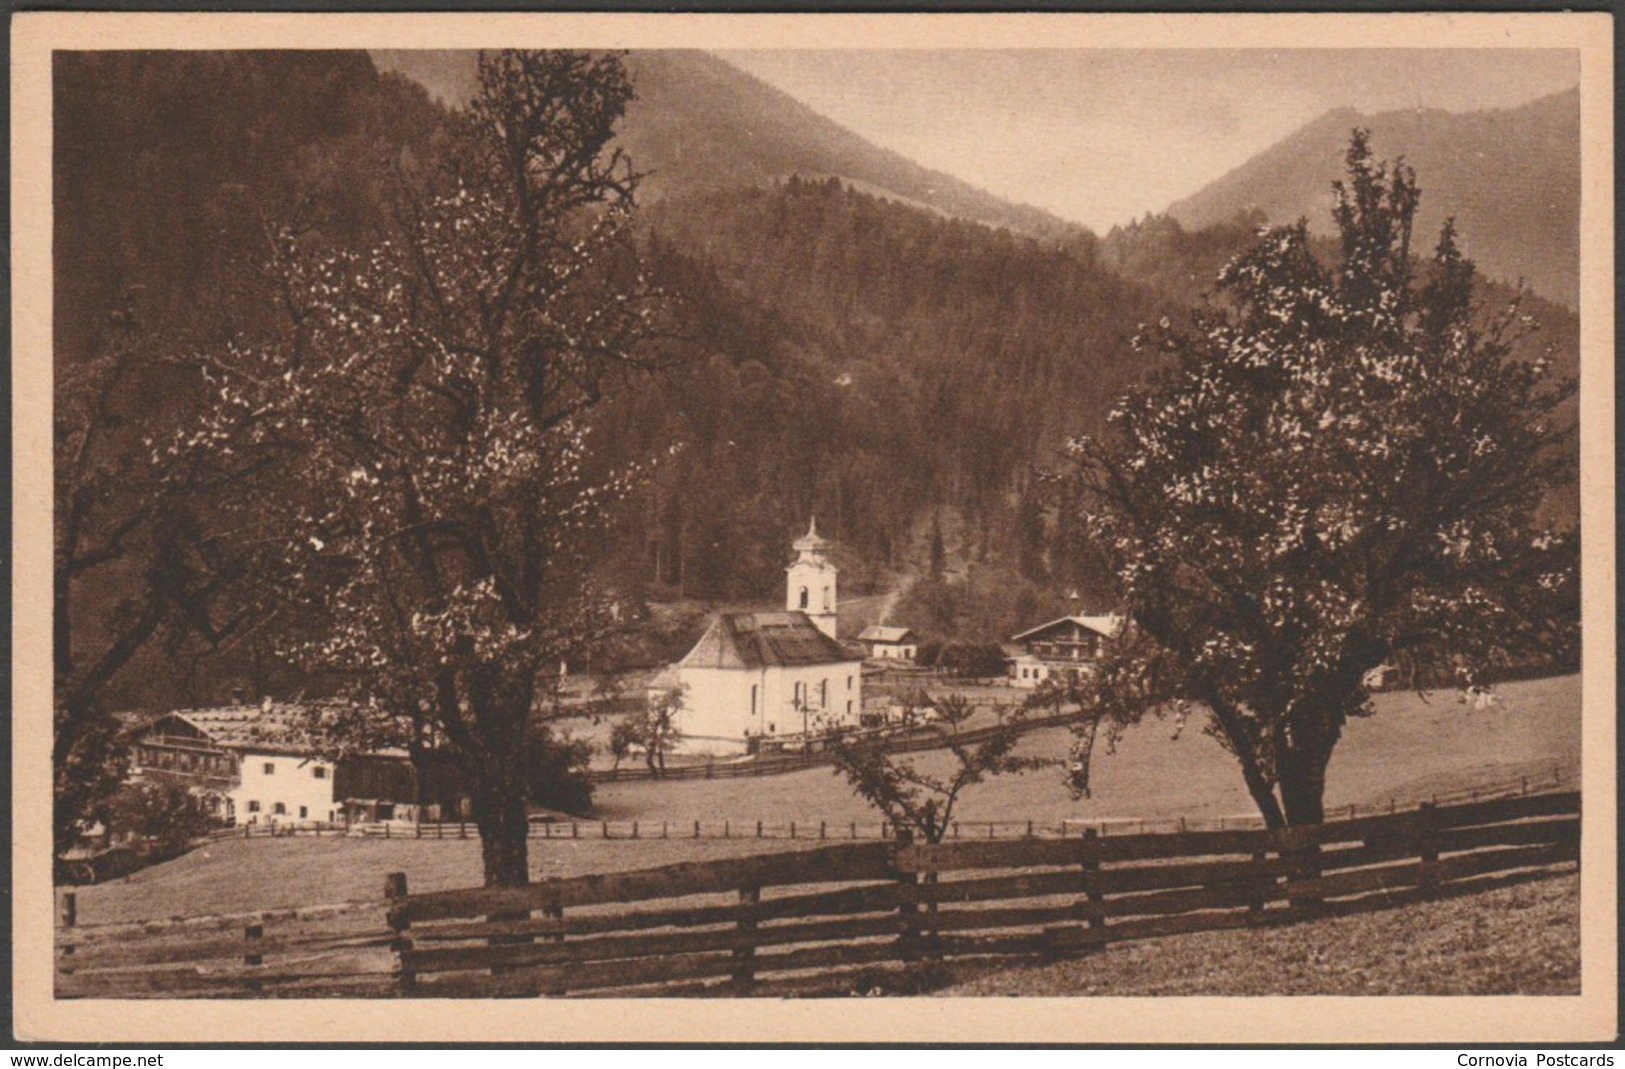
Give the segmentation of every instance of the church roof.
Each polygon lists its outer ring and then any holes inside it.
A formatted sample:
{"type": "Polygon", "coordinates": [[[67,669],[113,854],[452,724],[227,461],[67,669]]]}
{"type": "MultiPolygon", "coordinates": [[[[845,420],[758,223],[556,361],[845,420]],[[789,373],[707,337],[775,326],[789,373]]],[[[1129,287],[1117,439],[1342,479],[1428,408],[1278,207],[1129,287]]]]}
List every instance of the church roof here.
{"type": "Polygon", "coordinates": [[[802,612],[725,613],[717,617],[688,654],[678,663],[678,667],[701,668],[757,668],[773,666],[797,666],[851,662],[859,659],[823,632],[802,612]]]}
{"type": "Polygon", "coordinates": [[[812,517],[807,533],[793,542],[791,546],[804,557],[810,554],[820,554],[830,545],[829,541],[818,534],[816,527],[816,517],[812,517]]]}

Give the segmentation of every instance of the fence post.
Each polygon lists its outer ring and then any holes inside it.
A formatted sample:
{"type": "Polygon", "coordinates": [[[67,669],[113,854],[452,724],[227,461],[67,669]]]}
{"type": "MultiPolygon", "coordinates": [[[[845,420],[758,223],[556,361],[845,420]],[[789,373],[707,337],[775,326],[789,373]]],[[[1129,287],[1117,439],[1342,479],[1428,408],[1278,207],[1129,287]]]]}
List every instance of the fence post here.
{"type": "Polygon", "coordinates": [[[1437,866],[1439,855],[1436,836],[1436,806],[1430,802],[1424,802],[1419,806],[1417,815],[1419,848],[1418,888],[1422,899],[1433,899],[1437,889],[1437,866]]]}
{"type": "Polygon", "coordinates": [[[758,820],[756,824],[756,838],[761,839],[763,836],[763,821],[758,820]]]}
{"type": "Polygon", "coordinates": [[[601,821],[601,838],[606,840],[610,838],[607,821],[601,821]]]}
{"type": "MultiPolygon", "coordinates": [[[[400,963],[399,982],[403,991],[411,991],[415,986],[415,974],[406,968],[404,955],[411,950],[413,945],[410,933],[410,921],[406,919],[397,919],[391,916],[389,922],[396,935],[391,944],[391,949],[396,952],[400,963]]],[[[406,897],[408,893],[407,875],[403,872],[394,872],[386,875],[384,890],[386,904],[406,897]]]]}
{"type": "Polygon", "coordinates": [[[635,840],[639,838],[639,825],[638,821],[634,820],[631,825],[631,838],[635,840]]]}
{"type": "Polygon", "coordinates": [[[696,820],[694,823],[694,828],[693,837],[696,839],[700,839],[701,827],[700,821],[696,820]]]}
{"type": "Polygon", "coordinates": [[[1274,881],[1267,868],[1267,854],[1265,850],[1255,850],[1252,854],[1252,861],[1255,871],[1249,883],[1251,894],[1248,904],[1247,923],[1249,927],[1261,927],[1264,923],[1267,903],[1274,890],[1274,881]]]}
{"type": "Polygon", "coordinates": [[[579,839],[579,824],[575,821],[571,821],[571,839],[579,839]]]}
{"type": "Polygon", "coordinates": [[[466,839],[466,821],[461,819],[459,820],[459,832],[458,839],[466,839]]]}
{"type": "MultiPolygon", "coordinates": [[[[565,941],[565,934],[562,928],[564,913],[562,902],[555,900],[545,905],[540,911],[545,919],[559,923],[560,929],[551,935],[548,941],[556,943],[565,941]]],[[[561,985],[549,987],[545,994],[551,996],[563,996],[568,992],[566,987],[561,985]]],[[[513,942],[534,941],[520,938],[513,942]]],[[[523,914],[518,914],[514,919],[522,919],[523,914]]]]}
{"type": "MultiPolygon", "coordinates": [[[[916,961],[919,956],[919,897],[917,889],[920,881],[918,871],[903,872],[899,870],[895,873],[896,881],[900,885],[899,922],[900,930],[898,939],[899,957],[905,963],[916,961]]],[[[894,860],[897,854],[913,845],[913,830],[905,827],[897,827],[895,839],[898,848],[893,854],[894,860]]]]}
{"type": "MultiPolygon", "coordinates": [[[[245,967],[263,969],[263,956],[261,942],[263,938],[263,922],[255,922],[244,926],[244,948],[243,963],[245,967]]],[[[244,977],[249,991],[259,992],[263,989],[262,979],[251,973],[244,977]]]]}
{"type": "MultiPolygon", "coordinates": [[[[1311,882],[1317,884],[1320,876],[1318,844],[1308,837],[1304,825],[1282,829],[1282,855],[1291,858],[1287,866],[1289,889],[1293,883],[1311,882]]],[[[1306,894],[1299,890],[1289,890],[1289,904],[1295,910],[1311,915],[1319,914],[1323,903],[1318,889],[1306,894]]]]}
{"type": "MultiPolygon", "coordinates": [[[[76,893],[72,890],[65,890],[61,897],[60,909],[58,917],[59,923],[62,928],[73,928],[77,922],[76,893]]],[[[60,955],[66,961],[60,962],[64,966],[70,966],[76,949],[72,941],[59,944],[60,955]]]]}
{"type": "Polygon", "coordinates": [[[1027,823],[1026,837],[1030,839],[1034,834],[1034,823],[1030,818],[1027,823]]]}
{"type": "Polygon", "coordinates": [[[749,885],[739,888],[739,902],[743,907],[738,924],[738,943],[734,949],[733,983],[741,991],[748,991],[754,984],[755,937],[757,922],[754,910],[748,908],[760,902],[760,886],[749,885]]]}
{"type": "Polygon", "coordinates": [[[821,819],[819,827],[819,839],[822,840],[826,838],[826,822],[821,819]]]}
{"type": "Polygon", "coordinates": [[[1091,937],[1086,952],[1104,949],[1107,939],[1104,906],[1104,894],[1100,885],[1099,836],[1097,830],[1092,828],[1083,830],[1082,841],[1081,888],[1086,897],[1083,903],[1083,916],[1091,937]]]}

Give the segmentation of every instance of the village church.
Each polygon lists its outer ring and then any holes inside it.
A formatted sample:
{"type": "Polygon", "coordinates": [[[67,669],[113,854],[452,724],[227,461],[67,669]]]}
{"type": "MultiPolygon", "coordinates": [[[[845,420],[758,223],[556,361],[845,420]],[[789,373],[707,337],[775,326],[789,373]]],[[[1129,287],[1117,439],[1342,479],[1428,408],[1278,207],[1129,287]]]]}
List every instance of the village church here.
{"type": "Polygon", "coordinates": [[[675,724],[684,736],[678,748],[683,752],[721,755],[742,754],[769,742],[793,745],[829,726],[857,726],[862,709],[862,656],[838,642],[838,569],[826,554],[831,543],[818,535],[814,519],[805,535],[791,543],[797,556],[788,566],[785,612],[725,613],[715,618],[690,652],[663,674],[662,685],[682,687],[684,700],[675,724]]]}

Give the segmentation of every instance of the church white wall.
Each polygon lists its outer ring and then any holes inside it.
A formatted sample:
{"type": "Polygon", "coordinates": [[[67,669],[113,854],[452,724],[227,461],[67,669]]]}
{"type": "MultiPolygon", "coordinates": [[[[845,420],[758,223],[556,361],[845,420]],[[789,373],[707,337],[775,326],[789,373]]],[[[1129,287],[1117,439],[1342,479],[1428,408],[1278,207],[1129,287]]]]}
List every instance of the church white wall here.
{"type": "Polygon", "coordinates": [[[741,753],[750,735],[773,736],[800,735],[805,724],[815,731],[828,724],[857,725],[862,708],[861,661],[817,665],[750,669],[680,668],[679,681],[688,688],[678,725],[686,738],[678,749],[687,753],[741,753]],[[805,717],[796,704],[797,694],[804,695],[805,717]],[[752,713],[752,686],[757,687],[754,717],[752,713]]]}
{"type": "Polygon", "coordinates": [[[683,668],[678,670],[679,683],[686,688],[683,708],[678,717],[678,726],[684,737],[678,748],[682,753],[745,753],[745,738],[753,729],[751,714],[751,687],[758,687],[758,704],[763,680],[761,670],[706,668],[683,668]]]}

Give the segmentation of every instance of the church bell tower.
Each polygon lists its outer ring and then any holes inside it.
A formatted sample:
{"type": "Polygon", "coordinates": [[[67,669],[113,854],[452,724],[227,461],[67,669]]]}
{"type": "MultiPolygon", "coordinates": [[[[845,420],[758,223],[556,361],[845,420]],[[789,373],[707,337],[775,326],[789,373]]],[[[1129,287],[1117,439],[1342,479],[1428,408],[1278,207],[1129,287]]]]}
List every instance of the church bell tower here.
{"type": "Polygon", "coordinates": [[[806,534],[791,543],[798,556],[787,568],[787,611],[803,611],[820,630],[832,639],[837,637],[837,567],[824,555],[830,543],[818,535],[814,517],[806,534]]]}

